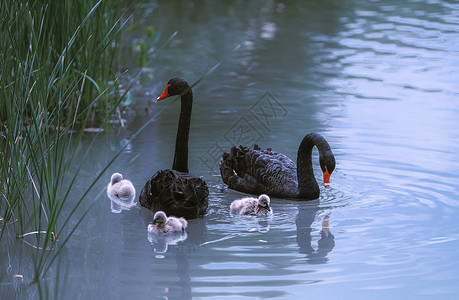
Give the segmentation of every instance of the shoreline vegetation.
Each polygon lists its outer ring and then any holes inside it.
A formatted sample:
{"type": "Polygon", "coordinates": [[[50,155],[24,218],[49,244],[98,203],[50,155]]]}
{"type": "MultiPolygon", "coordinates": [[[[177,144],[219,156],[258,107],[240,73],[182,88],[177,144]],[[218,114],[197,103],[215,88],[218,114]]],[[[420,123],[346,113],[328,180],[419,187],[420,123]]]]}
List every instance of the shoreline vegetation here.
{"type": "MultiPolygon", "coordinates": [[[[42,289],[40,282],[58,260],[60,251],[88,212],[90,207],[80,216],[75,213],[92,186],[76,201],[67,202],[80,168],[73,161],[85,128],[89,126],[104,126],[110,117],[114,115],[123,97],[119,95],[116,73],[117,61],[119,53],[120,32],[129,17],[123,15],[123,3],[115,0],[95,1],[59,1],[7,0],[0,3],[0,49],[3,57],[0,64],[0,256],[10,258],[10,254],[22,249],[26,243],[32,250],[29,254],[32,268],[24,262],[16,264],[19,268],[5,268],[12,263],[4,259],[0,273],[0,286],[13,284],[19,280],[25,283],[35,283],[41,298],[51,292],[48,288],[42,289]],[[62,213],[64,207],[70,207],[70,212],[62,213]]],[[[53,270],[56,290],[59,270],[53,270]]],[[[106,167],[95,180],[99,179],[106,167]]]]}

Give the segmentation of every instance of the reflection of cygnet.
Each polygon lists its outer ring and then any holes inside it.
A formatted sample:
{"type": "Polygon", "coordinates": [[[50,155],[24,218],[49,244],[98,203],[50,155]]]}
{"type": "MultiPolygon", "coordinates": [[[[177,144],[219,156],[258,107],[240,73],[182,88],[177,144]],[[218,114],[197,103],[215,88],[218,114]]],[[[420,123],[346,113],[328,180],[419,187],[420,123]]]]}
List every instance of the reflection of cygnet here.
{"type": "Polygon", "coordinates": [[[187,226],[187,221],[183,217],[177,218],[172,216],[168,217],[166,215],[163,211],[157,211],[154,216],[154,221],[149,224],[147,228],[149,233],[150,232],[157,234],[165,234],[172,233],[183,232],[187,226]]]}
{"type": "Polygon", "coordinates": [[[172,245],[176,245],[180,242],[185,241],[187,238],[187,231],[173,233],[169,234],[156,234],[152,231],[148,231],[148,239],[155,251],[155,252],[160,253],[166,253],[168,249],[168,246],[172,245]]]}
{"type": "Polygon", "coordinates": [[[107,194],[111,202],[111,208],[112,212],[116,213],[120,213],[123,209],[127,210],[135,205],[134,201],[135,197],[135,189],[132,183],[128,180],[124,180],[122,174],[118,173],[114,173],[111,177],[111,180],[107,188],[107,194]]]}
{"type": "Polygon", "coordinates": [[[251,198],[251,197],[235,200],[231,203],[230,208],[231,210],[240,214],[249,215],[267,215],[273,213],[269,205],[270,203],[270,199],[267,195],[263,194],[256,198],[251,198]]]}

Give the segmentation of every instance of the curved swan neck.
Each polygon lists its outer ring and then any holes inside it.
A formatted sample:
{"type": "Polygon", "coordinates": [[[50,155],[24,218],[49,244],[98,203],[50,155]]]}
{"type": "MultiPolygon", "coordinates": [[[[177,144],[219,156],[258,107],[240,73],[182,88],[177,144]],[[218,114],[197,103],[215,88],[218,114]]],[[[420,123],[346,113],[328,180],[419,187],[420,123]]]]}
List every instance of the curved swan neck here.
{"type": "Polygon", "coordinates": [[[306,199],[315,199],[319,197],[320,193],[319,186],[315,178],[312,163],[312,150],[315,145],[318,149],[320,157],[331,148],[330,147],[326,140],[320,135],[316,133],[310,133],[305,136],[300,145],[298,150],[297,161],[297,171],[298,183],[299,197],[306,199]]]}
{"type": "Polygon", "coordinates": [[[189,132],[191,120],[191,113],[192,109],[193,97],[191,89],[183,95],[182,94],[181,101],[181,109],[178,126],[176,139],[174,160],[172,169],[177,171],[182,172],[188,173],[188,146],[189,132]]]}

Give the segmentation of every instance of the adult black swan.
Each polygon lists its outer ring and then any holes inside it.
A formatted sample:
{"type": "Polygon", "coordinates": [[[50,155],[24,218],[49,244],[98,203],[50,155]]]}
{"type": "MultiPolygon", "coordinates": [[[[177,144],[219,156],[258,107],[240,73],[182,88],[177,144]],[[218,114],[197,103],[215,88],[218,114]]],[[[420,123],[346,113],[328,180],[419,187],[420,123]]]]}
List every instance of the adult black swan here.
{"type": "Polygon", "coordinates": [[[314,175],[312,164],[312,150],[315,145],[318,149],[320,166],[323,173],[323,180],[324,184],[328,184],[332,173],[335,168],[335,159],[331,149],[327,141],[319,133],[309,133],[304,138],[299,146],[297,158],[297,167],[291,159],[282,154],[270,150],[262,150],[256,144],[253,150],[240,146],[236,147],[232,147],[230,153],[224,153],[220,165],[220,170],[223,181],[232,189],[251,194],[267,194],[270,196],[305,199],[308,200],[317,199],[320,194],[320,189],[314,175]]]}
{"type": "Polygon", "coordinates": [[[205,181],[198,177],[188,174],[188,143],[193,97],[191,88],[186,80],[182,78],[174,78],[169,80],[164,91],[157,99],[158,102],[170,96],[181,95],[181,109],[176,139],[174,160],[172,170],[168,169],[156,172],[151,179],[147,181],[139,196],[139,201],[141,205],[153,211],[163,211],[168,215],[190,219],[206,214],[208,203],[208,188],[205,181]]]}

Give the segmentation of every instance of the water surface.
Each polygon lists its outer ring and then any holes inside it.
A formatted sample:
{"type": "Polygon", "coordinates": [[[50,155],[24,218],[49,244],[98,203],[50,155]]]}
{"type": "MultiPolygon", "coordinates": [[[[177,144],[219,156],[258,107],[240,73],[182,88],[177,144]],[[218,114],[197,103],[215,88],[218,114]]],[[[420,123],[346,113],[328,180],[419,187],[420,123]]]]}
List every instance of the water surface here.
{"type": "MultiPolygon", "coordinates": [[[[124,142],[145,122],[165,105],[170,105],[126,149],[95,188],[88,202],[97,201],[90,214],[68,243],[62,257],[67,263],[69,276],[63,290],[76,298],[145,299],[298,299],[319,297],[397,299],[454,299],[458,293],[459,267],[459,188],[457,171],[459,167],[459,5],[453,1],[313,1],[237,1],[228,3],[167,1],[146,3],[137,9],[133,21],[142,25],[125,37],[127,54],[136,39],[146,38],[145,28],[152,24],[160,34],[160,43],[177,30],[177,35],[149,66],[142,68],[131,58],[123,61],[131,77],[143,71],[133,90],[134,103],[125,115],[126,128],[114,126],[99,137],[91,156],[84,164],[80,188],[84,188],[124,142]],[[180,102],[151,103],[161,92],[169,78],[181,75],[193,83],[221,60],[221,65],[193,89],[195,98],[190,139],[190,173],[202,176],[210,186],[209,213],[203,218],[190,220],[186,240],[156,249],[148,240],[146,226],[153,214],[138,206],[114,214],[105,192],[111,173],[118,171],[133,181],[138,194],[146,182],[158,169],[171,168],[180,102]],[[328,140],[336,156],[337,166],[328,189],[321,187],[321,197],[315,201],[272,199],[273,216],[261,218],[234,216],[229,211],[230,201],[245,195],[226,188],[219,175],[218,162],[222,151],[237,143],[254,144],[281,152],[295,160],[299,142],[307,132],[319,132],[328,140]],[[325,217],[329,220],[329,231],[321,227],[325,217]]],[[[314,165],[320,180],[317,155],[315,151],[314,165]]],[[[92,139],[89,135],[82,148],[92,139]]]]}

